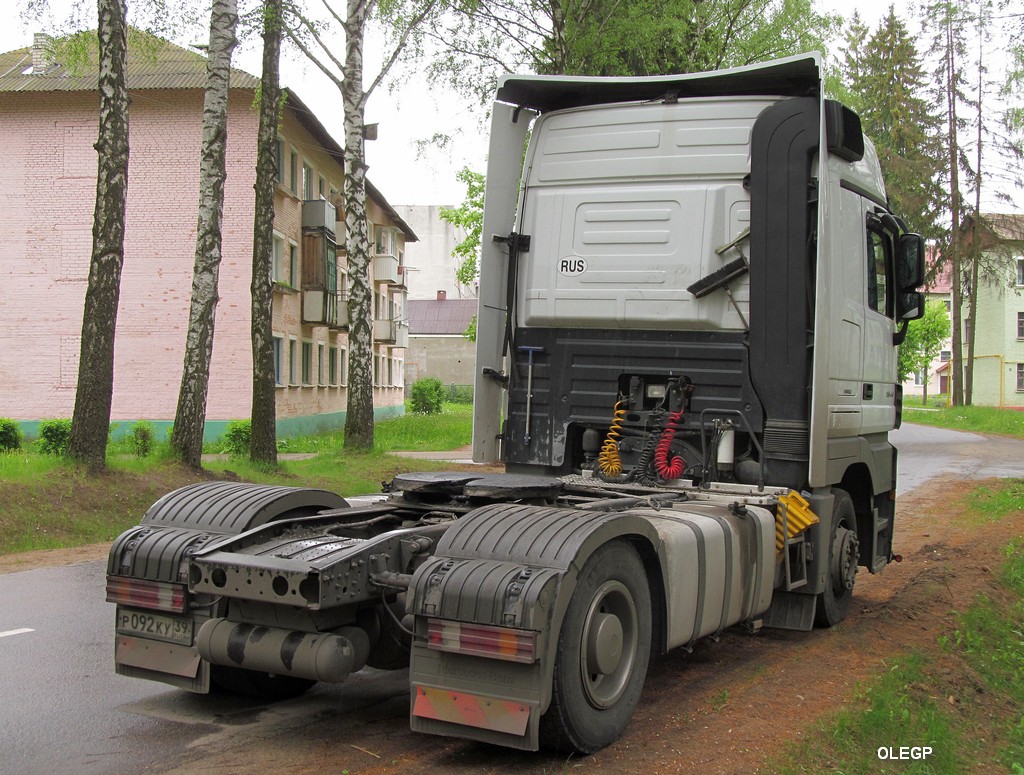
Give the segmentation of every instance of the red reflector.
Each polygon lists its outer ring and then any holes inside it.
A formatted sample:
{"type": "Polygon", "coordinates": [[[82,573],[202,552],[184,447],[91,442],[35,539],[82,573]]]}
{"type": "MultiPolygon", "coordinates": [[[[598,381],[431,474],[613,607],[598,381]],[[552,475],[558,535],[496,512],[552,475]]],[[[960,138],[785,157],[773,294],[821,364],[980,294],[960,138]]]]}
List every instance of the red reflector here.
{"type": "Polygon", "coordinates": [[[116,576],[107,576],[106,601],[131,606],[182,613],[186,608],[186,589],[185,585],[116,576]]]}
{"type": "Polygon", "coordinates": [[[428,624],[428,647],[439,650],[524,663],[533,663],[536,659],[537,632],[507,628],[434,619],[429,619],[428,624]]]}

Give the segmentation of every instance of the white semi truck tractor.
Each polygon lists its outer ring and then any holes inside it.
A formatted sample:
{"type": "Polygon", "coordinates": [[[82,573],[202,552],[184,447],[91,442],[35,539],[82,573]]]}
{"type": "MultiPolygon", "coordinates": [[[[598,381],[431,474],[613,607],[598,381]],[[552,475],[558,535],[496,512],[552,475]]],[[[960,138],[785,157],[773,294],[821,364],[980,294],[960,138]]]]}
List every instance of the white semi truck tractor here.
{"type": "Polygon", "coordinates": [[[893,558],[897,453],[887,438],[902,414],[895,352],[909,322],[922,314],[923,244],[888,206],[879,163],[855,113],[824,96],[820,57],[808,55],[711,73],[644,78],[503,77],[493,107],[482,246],[473,439],[475,460],[505,463],[505,474],[452,472],[399,475],[381,495],[346,498],[318,490],[217,482],[189,486],[161,498],[110,550],[107,597],[116,604],[116,672],[206,693],[213,686],[264,696],[296,695],[318,681],[339,683],[363,666],[410,667],[410,717],[413,730],[532,750],[544,746],[589,754],[617,739],[640,699],[650,657],[739,625],[807,630],[843,619],[860,566],[877,573],[893,558]]]}

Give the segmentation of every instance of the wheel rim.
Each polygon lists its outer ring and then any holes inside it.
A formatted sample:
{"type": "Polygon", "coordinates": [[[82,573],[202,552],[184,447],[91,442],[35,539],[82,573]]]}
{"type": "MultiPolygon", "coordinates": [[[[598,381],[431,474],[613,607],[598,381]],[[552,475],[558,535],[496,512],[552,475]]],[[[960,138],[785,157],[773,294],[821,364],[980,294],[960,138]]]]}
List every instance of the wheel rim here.
{"type": "Polygon", "coordinates": [[[844,526],[840,526],[836,531],[832,549],[832,564],[831,573],[834,596],[839,598],[850,593],[854,586],[857,571],[858,541],[855,533],[844,526]]]}
{"type": "Polygon", "coordinates": [[[583,687],[588,701],[595,707],[601,709],[612,707],[624,693],[634,668],[638,630],[638,622],[635,604],[629,590],[620,582],[611,580],[604,583],[597,591],[588,610],[582,635],[580,665],[583,687]]]}

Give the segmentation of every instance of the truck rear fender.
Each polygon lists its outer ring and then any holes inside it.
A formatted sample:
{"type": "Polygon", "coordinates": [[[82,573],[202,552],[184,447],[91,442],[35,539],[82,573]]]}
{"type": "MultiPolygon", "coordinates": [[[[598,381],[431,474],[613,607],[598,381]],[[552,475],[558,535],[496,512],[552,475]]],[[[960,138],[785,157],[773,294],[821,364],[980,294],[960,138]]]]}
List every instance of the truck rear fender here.
{"type": "Polygon", "coordinates": [[[113,542],[108,558],[107,574],[167,582],[187,582],[187,569],[181,561],[201,548],[208,548],[226,536],[238,535],[254,527],[283,518],[316,514],[320,510],[346,508],[348,503],[336,494],[323,490],[226,482],[203,482],[177,489],[165,495],[150,507],[139,526],[126,531],[113,542]]]}
{"type": "Polygon", "coordinates": [[[576,585],[577,577],[589,557],[602,545],[616,538],[627,538],[637,549],[647,570],[654,603],[655,648],[664,649],[665,596],[664,551],[657,531],[649,519],[630,513],[610,513],[496,503],[471,511],[444,534],[433,557],[416,571],[410,589],[407,610],[416,616],[417,637],[413,650],[410,675],[413,706],[412,729],[428,733],[450,734],[457,725],[457,735],[532,751],[538,747],[538,721],[550,703],[557,636],[576,585]],[[493,659],[436,651],[425,646],[428,618],[537,631],[536,658],[531,664],[515,664],[493,659]],[[436,689],[445,689],[447,697],[456,698],[451,708],[426,717],[417,713],[417,702],[435,702],[436,689]],[[523,709],[495,719],[478,710],[480,696],[487,698],[483,704],[523,709]],[[456,723],[450,719],[469,703],[474,709],[456,723]]]}
{"type": "MultiPolygon", "coordinates": [[[[184,613],[190,618],[193,634],[210,618],[223,610],[223,605],[193,607],[194,599],[186,593],[189,558],[200,550],[210,548],[250,529],[271,521],[315,514],[321,510],[346,508],[349,504],[338,495],[323,490],[224,482],[204,482],[184,487],[166,494],[150,507],[140,524],[123,533],[112,544],[108,557],[107,600],[118,604],[131,606],[132,588],[142,585],[152,594],[155,589],[171,599],[176,591],[185,596],[184,613]]],[[[210,665],[195,652],[192,644],[166,642],[118,633],[115,640],[115,669],[118,674],[160,681],[201,694],[210,690],[210,665]]]]}

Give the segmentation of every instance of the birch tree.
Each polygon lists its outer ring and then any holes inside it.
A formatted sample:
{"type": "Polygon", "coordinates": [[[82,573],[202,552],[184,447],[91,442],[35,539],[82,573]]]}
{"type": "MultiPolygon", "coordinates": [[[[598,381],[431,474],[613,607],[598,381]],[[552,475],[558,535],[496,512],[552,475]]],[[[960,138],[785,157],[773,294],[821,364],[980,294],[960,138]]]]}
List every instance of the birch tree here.
{"type": "Polygon", "coordinates": [[[200,468],[218,295],[219,270],[222,256],[222,220],[226,170],[227,116],[231,56],[237,43],[236,32],[238,17],[236,0],[214,0],[211,9],[200,167],[200,192],[192,292],[181,383],[170,446],[185,464],[195,468],[200,468]]]}
{"type": "Polygon", "coordinates": [[[280,102],[279,64],[282,35],[282,0],[266,0],[263,10],[263,52],[259,107],[260,111],[257,147],[257,162],[255,192],[253,253],[251,287],[251,336],[253,361],[250,459],[255,463],[273,465],[277,464],[275,369],[272,334],[274,185],[277,172],[275,148],[280,102]]]}
{"type": "Polygon", "coordinates": [[[380,87],[413,39],[420,25],[437,10],[440,0],[413,0],[380,4],[375,0],[346,0],[344,13],[330,0],[320,0],[326,12],[325,25],[294,11],[286,30],[289,38],[338,88],[344,108],[345,168],[344,195],[346,231],[346,249],[350,283],[349,308],[349,376],[345,429],[346,449],[369,450],[373,445],[373,320],[369,241],[366,204],[365,109],[370,96],[380,87]],[[368,22],[375,12],[388,26],[391,44],[369,85],[364,86],[364,42],[368,22]],[[345,51],[343,60],[334,54],[329,34],[340,31],[344,35],[345,51]]]}
{"type": "Polygon", "coordinates": [[[68,455],[87,464],[93,470],[104,469],[113,389],[114,344],[124,250],[124,237],[129,150],[128,97],[126,78],[127,32],[125,0],[98,0],[99,65],[98,78],[99,99],[98,166],[90,269],[84,307],[78,377],[68,455]]]}

